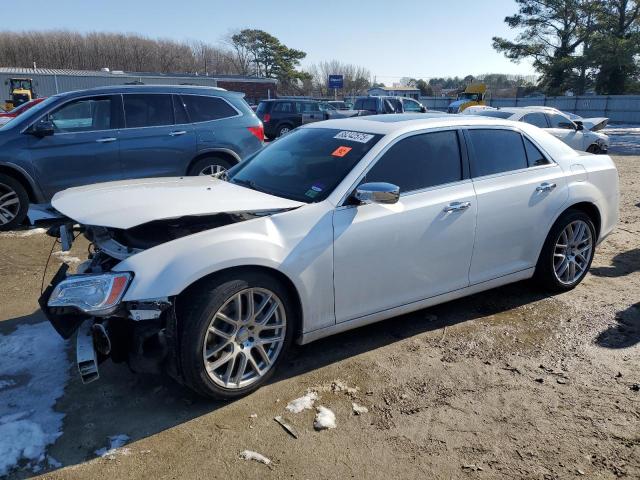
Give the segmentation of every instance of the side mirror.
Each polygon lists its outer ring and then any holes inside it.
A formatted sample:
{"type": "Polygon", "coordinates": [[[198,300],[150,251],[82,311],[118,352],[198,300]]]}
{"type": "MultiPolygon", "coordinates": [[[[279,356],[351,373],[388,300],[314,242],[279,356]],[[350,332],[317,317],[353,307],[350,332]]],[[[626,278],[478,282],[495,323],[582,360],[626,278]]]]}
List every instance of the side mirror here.
{"type": "Polygon", "coordinates": [[[576,125],[576,129],[577,131],[581,131],[584,130],[584,126],[582,121],[578,120],[574,121],[574,122],[576,125]]]}
{"type": "Polygon", "coordinates": [[[371,183],[366,183],[358,186],[353,194],[354,199],[361,203],[395,204],[399,201],[400,193],[400,188],[397,186],[389,183],[381,182],[373,182],[371,183]]]}
{"type": "Polygon", "coordinates": [[[427,108],[425,106],[421,105],[420,110],[421,113],[427,113],[427,108]]]}
{"type": "Polygon", "coordinates": [[[36,137],[41,138],[48,136],[52,136],[54,133],[54,125],[52,121],[46,120],[42,120],[32,125],[28,132],[32,135],[36,137]]]}

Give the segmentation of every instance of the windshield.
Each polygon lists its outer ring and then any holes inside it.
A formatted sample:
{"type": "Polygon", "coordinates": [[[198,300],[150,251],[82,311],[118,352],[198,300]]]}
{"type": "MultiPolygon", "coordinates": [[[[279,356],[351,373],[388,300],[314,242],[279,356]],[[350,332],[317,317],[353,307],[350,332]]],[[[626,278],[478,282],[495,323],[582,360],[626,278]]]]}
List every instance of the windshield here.
{"type": "Polygon", "coordinates": [[[227,180],[233,183],[281,197],[308,203],[323,201],[351,170],[380,139],[382,135],[322,128],[304,128],[295,130],[270,144],[245,161],[228,171],[227,180]]]}

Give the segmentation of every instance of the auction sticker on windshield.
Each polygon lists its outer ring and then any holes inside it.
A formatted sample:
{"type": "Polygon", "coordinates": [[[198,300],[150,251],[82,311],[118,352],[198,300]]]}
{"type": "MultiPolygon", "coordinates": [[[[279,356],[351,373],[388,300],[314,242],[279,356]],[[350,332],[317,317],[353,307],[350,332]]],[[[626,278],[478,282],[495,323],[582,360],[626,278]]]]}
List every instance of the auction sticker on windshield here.
{"type": "Polygon", "coordinates": [[[352,147],[342,146],[341,146],[337,148],[332,152],[332,156],[339,157],[343,157],[349,153],[352,149],[352,147]]]}
{"type": "Polygon", "coordinates": [[[342,131],[333,137],[336,139],[347,140],[362,143],[366,143],[370,141],[375,135],[358,132],[348,131],[342,131]]]}

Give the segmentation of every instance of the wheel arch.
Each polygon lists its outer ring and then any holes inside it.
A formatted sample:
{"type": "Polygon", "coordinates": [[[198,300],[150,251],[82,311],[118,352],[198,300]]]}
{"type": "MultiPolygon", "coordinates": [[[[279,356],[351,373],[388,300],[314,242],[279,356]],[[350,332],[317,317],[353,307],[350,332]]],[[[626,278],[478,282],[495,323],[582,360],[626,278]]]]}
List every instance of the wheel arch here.
{"type": "Polygon", "coordinates": [[[10,176],[20,183],[25,189],[31,203],[38,203],[42,197],[33,180],[26,172],[21,169],[11,166],[3,164],[0,164],[0,173],[10,176]]]}
{"type": "Polygon", "coordinates": [[[214,148],[212,149],[208,149],[200,152],[191,160],[187,166],[185,173],[188,173],[194,164],[202,159],[209,157],[219,157],[230,162],[230,163],[234,165],[238,164],[241,160],[240,156],[232,150],[224,148],[214,148]]]}
{"type": "Polygon", "coordinates": [[[586,201],[575,203],[568,207],[563,210],[558,217],[558,218],[562,215],[569,210],[578,210],[586,214],[592,221],[594,225],[596,232],[596,238],[599,238],[601,229],[601,225],[602,219],[601,214],[599,209],[594,203],[586,201]]]}
{"type": "Polygon", "coordinates": [[[209,282],[216,278],[233,275],[241,275],[246,272],[260,272],[271,276],[275,278],[285,286],[289,292],[293,301],[296,314],[294,321],[294,339],[301,338],[303,327],[303,309],[300,294],[293,281],[284,273],[274,268],[260,265],[241,265],[239,266],[234,266],[222,269],[204,276],[198,279],[189,285],[176,296],[176,310],[179,315],[180,308],[180,298],[184,298],[191,291],[204,283],[209,282]]]}

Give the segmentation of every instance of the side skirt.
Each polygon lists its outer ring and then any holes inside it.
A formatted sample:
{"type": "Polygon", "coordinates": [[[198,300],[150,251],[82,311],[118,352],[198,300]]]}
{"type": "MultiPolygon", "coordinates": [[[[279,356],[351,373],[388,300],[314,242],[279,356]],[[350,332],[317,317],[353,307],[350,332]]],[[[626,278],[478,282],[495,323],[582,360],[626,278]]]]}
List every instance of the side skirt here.
{"type": "Polygon", "coordinates": [[[329,336],[356,328],[390,318],[401,315],[460,298],[508,284],[531,278],[534,273],[535,268],[529,268],[518,272],[477,284],[473,285],[451,292],[379,312],[319,329],[309,332],[303,333],[298,343],[302,345],[329,336]]]}

